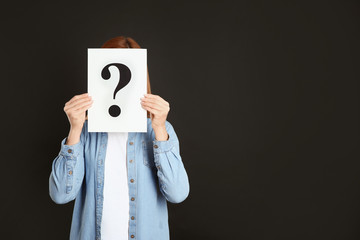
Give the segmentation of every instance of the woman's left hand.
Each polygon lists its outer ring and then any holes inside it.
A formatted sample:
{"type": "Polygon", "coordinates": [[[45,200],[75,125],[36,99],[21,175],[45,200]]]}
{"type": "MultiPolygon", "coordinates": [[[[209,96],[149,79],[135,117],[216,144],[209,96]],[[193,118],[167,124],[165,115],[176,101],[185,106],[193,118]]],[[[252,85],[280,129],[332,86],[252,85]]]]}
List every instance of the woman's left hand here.
{"type": "Polygon", "coordinates": [[[150,94],[145,94],[144,97],[140,98],[141,100],[141,106],[146,110],[150,112],[150,116],[152,121],[152,125],[153,129],[160,128],[165,128],[165,123],[168,113],[170,109],[169,103],[159,96],[158,95],[150,94]]]}

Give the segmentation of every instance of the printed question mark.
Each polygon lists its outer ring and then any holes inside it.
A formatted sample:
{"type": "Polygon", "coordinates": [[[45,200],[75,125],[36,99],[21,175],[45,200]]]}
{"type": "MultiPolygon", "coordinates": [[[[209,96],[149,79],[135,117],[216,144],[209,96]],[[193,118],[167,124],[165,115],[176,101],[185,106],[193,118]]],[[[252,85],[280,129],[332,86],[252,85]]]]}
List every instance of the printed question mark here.
{"type": "MultiPolygon", "coordinates": [[[[116,94],[130,82],[131,76],[131,72],[129,68],[125,65],[120,63],[113,63],[106,65],[102,70],[101,75],[104,80],[109,80],[111,75],[109,69],[110,66],[114,66],[118,68],[120,75],[119,81],[114,91],[113,99],[115,99],[116,94]]],[[[116,105],[112,105],[109,109],[109,113],[112,117],[116,117],[120,115],[121,111],[120,107],[116,105]]]]}

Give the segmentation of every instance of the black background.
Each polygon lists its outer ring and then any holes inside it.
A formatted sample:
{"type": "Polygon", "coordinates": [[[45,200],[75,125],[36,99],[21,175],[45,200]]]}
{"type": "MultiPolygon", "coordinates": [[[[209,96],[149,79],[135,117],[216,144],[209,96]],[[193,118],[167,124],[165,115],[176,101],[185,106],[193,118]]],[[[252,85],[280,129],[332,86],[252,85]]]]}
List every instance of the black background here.
{"type": "Polygon", "coordinates": [[[359,44],[359,4],[355,1],[193,1],[166,2],[100,1],[92,3],[88,1],[55,2],[18,1],[1,7],[1,124],[2,128],[1,173],[1,239],[68,239],[74,202],[59,206],[50,200],[48,189],[48,181],[52,161],[60,151],[60,141],[67,136],[70,126],[63,110],[64,105],[73,95],[87,92],[87,48],[99,48],[106,40],[119,35],[131,36],[144,48],[148,48],[148,63],[152,92],[159,95],[170,103],[171,108],[168,119],[173,125],[180,141],[180,150],[190,183],[190,196],[180,204],[168,204],[171,240],[207,239],[360,239],[360,181],[358,113],[359,44]]]}

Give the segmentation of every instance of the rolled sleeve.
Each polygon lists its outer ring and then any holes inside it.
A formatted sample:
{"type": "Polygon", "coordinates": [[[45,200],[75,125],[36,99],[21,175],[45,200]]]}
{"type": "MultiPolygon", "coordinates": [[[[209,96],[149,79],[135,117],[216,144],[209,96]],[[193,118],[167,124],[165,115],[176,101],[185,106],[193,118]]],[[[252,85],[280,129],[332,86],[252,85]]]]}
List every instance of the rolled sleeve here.
{"type": "Polygon", "coordinates": [[[86,141],[85,137],[87,130],[85,130],[85,124],[80,137],[80,141],[78,143],[71,145],[66,145],[67,137],[62,139],[59,154],[55,158],[52,163],[52,170],[49,179],[49,193],[51,198],[55,203],[62,204],[66,203],[76,198],[77,194],[81,187],[84,176],[85,171],[84,160],[84,146],[86,141]]]}
{"type": "Polygon", "coordinates": [[[179,203],[185,200],[189,193],[189,182],[187,174],[181,158],[179,141],[175,132],[171,124],[166,120],[166,129],[168,133],[168,140],[164,141],[158,141],[154,136],[153,140],[154,160],[157,169],[157,175],[159,179],[159,184],[160,190],[165,197],[169,202],[175,203],[179,203]]]}
{"type": "Polygon", "coordinates": [[[73,145],[66,145],[67,137],[65,137],[61,142],[61,148],[59,154],[60,154],[68,159],[76,159],[76,157],[81,153],[79,152],[83,151],[83,146],[80,141],[77,143],[73,145]]]}
{"type": "Polygon", "coordinates": [[[154,153],[158,153],[157,154],[170,151],[171,149],[175,147],[175,145],[174,141],[170,135],[168,133],[168,140],[163,141],[153,140],[153,145],[154,153]]]}

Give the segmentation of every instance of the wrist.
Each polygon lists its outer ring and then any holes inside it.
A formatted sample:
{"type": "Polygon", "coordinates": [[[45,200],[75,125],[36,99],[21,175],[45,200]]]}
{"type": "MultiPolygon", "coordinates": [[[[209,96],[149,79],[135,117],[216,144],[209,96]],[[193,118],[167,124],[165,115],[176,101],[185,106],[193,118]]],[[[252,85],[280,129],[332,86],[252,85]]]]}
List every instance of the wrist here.
{"type": "Polygon", "coordinates": [[[169,137],[165,126],[161,126],[163,127],[157,127],[153,128],[155,133],[155,140],[160,141],[167,141],[169,137]]]}
{"type": "Polygon", "coordinates": [[[82,131],[82,127],[84,126],[81,125],[70,125],[70,132],[81,132],[82,131]]]}
{"type": "Polygon", "coordinates": [[[166,126],[165,125],[161,125],[159,126],[153,126],[154,131],[161,131],[166,130],[166,126]]]}
{"type": "Polygon", "coordinates": [[[166,123],[164,122],[165,123],[155,124],[155,122],[152,122],[152,125],[153,129],[166,129],[166,123]]]}
{"type": "Polygon", "coordinates": [[[71,127],[68,135],[67,140],[65,144],[68,145],[73,145],[77,144],[80,140],[80,134],[81,136],[82,129],[78,128],[75,128],[71,127]]]}

